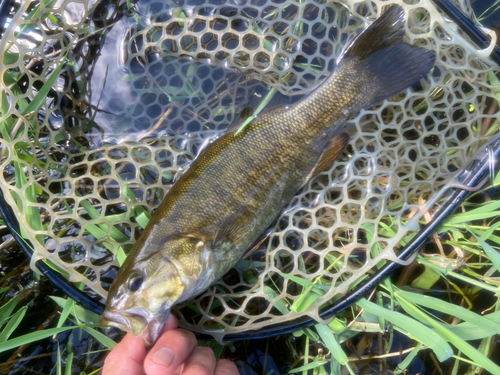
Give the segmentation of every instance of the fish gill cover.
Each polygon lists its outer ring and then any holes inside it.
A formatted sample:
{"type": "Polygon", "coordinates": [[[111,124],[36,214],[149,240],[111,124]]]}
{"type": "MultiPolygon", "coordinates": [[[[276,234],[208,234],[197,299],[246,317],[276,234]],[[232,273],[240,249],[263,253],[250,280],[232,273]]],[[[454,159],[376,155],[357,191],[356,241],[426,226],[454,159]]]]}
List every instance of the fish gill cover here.
{"type": "MultiPolygon", "coordinates": [[[[33,263],[44,258],[75,282],[82,282],[88,294],[104,298],[116,271],[177,175],[190,164],[204,142],[223,131],[237,116],[251,116],[261,104],[282,105],[295,101],[329,75],[345,46],[383,11],[384,1],[224,1],[170,2],[149,0],[140,2],[51,0],[42,2],[23,2],[1,41],[1,187],[8,203],[14,207],[24,235],[34,246],[33,263]]],[[[175,308],[182,326],[220,338],[225,334],[250,330],[307,315],[321,322],[317,312],[337,299],[388,260],[397,261],[397,252],[418,230],[426,212],[436,208],[444,188],[482,142],[498,132],[500,83],[496,75],[498,67],[487,58],[491,49],[479,50],[451,23],[445,20],[429,0],[394,1],[406,11],[408,42],[437,52],[437,62],[430,74],[413,87],[356,115],[347,125],[352,141],[333,167],[315,177],[299,192],[279,217],[270,237],[204,294],[175,308]]],[[[460,8],[471,15],[468,2],[459,1],[460,8]]]]}

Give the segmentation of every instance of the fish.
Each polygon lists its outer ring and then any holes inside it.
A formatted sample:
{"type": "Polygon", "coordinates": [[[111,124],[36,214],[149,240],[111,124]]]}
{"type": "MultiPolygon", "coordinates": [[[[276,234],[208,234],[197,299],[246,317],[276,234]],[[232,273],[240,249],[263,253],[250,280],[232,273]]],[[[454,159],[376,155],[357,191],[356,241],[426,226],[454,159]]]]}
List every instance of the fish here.
{"type": "Polygon", "coordinates": [[[292,105],[268,110],[258,115],[239,132],[243,120],[239,120],[222,135],[206,146],[172,186],[118,272],[109,290],[105,311],[100,320],[101,324],[116,327],[142,338],[147,346],[153,345],[170,314],[172,306],[192,298],[201,293],[231,269],[274,221],[285,206],[309,179],[332,165],[350,141],[344,126],[347,119],[358,111],[397,94],[426,76],[434,65],[435,52],[403,42],[405,22],[404,10],[399,6],[391,4],[382,15],[356,37],[343,52],[335,69],[325,81],[303,98],[292,105]]]}

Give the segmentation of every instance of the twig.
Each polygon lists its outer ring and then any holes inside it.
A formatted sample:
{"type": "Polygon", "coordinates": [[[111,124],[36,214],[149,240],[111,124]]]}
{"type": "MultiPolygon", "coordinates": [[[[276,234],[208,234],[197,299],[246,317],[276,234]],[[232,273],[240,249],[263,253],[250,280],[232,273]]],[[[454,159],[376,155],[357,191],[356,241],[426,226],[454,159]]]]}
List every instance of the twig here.
{"type": "MultiPolygon", "coordinates": [[[[415,348],[413,347],[401,351],[395,352],[379,355],[372,356],[368,355],[356,357],[348,357],[349,362],[364,360],[376,359],[389,358],[402,355],[410,352],[415,348]]],[[[426,345],[422,345],[421,349],[427,349],[426,345]]]]}

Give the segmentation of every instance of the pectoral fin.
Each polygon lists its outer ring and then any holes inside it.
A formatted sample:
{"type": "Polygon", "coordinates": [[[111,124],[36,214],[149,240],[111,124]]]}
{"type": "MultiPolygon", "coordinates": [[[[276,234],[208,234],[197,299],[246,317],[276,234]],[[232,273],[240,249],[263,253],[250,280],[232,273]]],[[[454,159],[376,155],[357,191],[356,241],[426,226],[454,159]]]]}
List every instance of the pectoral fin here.
{"type": "Polygon", "coordinates": [[[350,140],[350,136],[346,133],[341,133],[332,139],[329,145],[320,158],[320,159],[314,168],[309,175],[309,179],[315,176],[319,173],[329,168],[333,163],[339,156],[345,148],[350,140]]]}

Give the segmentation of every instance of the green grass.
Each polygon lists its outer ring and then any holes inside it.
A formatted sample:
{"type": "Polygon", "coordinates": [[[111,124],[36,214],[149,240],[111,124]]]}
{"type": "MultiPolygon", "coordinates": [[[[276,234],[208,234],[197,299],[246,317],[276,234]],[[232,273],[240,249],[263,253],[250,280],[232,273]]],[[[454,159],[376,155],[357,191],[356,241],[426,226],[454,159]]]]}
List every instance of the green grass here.
{"type": "MultiPolygon", "coordinates": [[[[403,335],[413,342],[406,350],[394,373],[402,373],[420,354],[431,353],[439,362],[454,361],[450,374],[457,373],[461,363],[472,373],[483,368],[494,374],[500,374],[500,366],[487,356],[494,336],[500,334],[500,315],[498,298],[500,294],[500,234],[500,224],[496,220],[500,215],[500,202],[495,200],[479,203],[470,200],[463,205],[464,212],[459,212],[451,216],[437,232],[444,235],[440,242],[455,249],[446,255],[423,252],[416,261],[423,268],[410,285],[398,287],[389,280],[384,281],[374,293],[339,315],[330,324],[317,324],[312,328],[305,328],[294,333],[301,352],[290,373],[357,373],[360,357],[350,353],[352,348],[345,344],[350,340],[377,337],[381,342],[375,364],[387,366],[386,358],[399,355],[399,348],[394,345],[394,335],[403,335]],[[474,301],[479,295],[488,297],[489,305],[483,314],[476,311],[474,301]],[[327,349],[316,355],[318,340],[327,349]]],[[[0,352],[7,352],[20,347],[56,338],[60,333],[82,329],[108,350],[117,344],[107,336],[99,325],[97,316],[77,305],[73,300],[52,296],[60,312],[57,322],[48,328],[18,335],[31,307],[20,300],[19,294],[9,299],[5,297],[10,287],[0,290],[2,304],[0,308],[0,352]]],[[[83,199],[79,203],[93,222],[89,224],[82,220],[82,230],[98,239],[110,238],[103,245],[115,254],[120,264],[125,260],[125,250],[121,245],[131,239],[110,223],[124,218],[106,216],[106,222],[99,222],[101,214],[89,200],[83,199]]],[[[35,135],[36,114],[45,103],[57,78],[66,65],[74,66],[75,62],[70,55],[59,56],[45,84],[32,99],[21,98],[14,104],[17,110],[29,120],[29,134],[35,135]]],[[[312,280],[282,273],[284,277],[303,287],[303,293],[293,304],[279,300],[274,306],[283,314],[304,311],[332,286],[321,275],[312,280]]],[[[30,228],[39,231],[45,230],[39,209],[28,204],[37,202],[38,189],[32,184],[26,191],[25,199],[13,193],[19,212],[25,215],[30,228]]],[[[29,182],[25,168],[34,161],[28,142],[17,142],[12,151],[19,161],[14,162],[16,188],[23,189],[29,182]]],[[[7,141],[20,140],[25,125],[12,115],[0,122],[0,130],[7,141]]],[[[130,214],[143,229],[151,218],[137,200],[131,189],[125,186],[122,193],[124,199],[136,205],[130,214]]],[[[58,347],[54,372],[69,374],[76,358],[70,345],[62,351],[58,347]]],[[[196,91],[190,79],[194,72],[189,70],[185,75],[178,69],[187,83],[187,93],[179,94],[164,88],[172,101],[181,100],[196,91]]],[[[9,71],[4,74],[4,81],[15,95],[21,95],[17,71],[9,71]]],[[[253,114],[246,120],[236,134],[252,121],[268,104],[276,92],[273,87],[253,114]]],[[[381,223],[378,232],[389,238],[395,235],[396,221],[390,219],[381,223]]],[[[0,109],[3,117],[10,111],[6,91],[2,91],[0,109]]],[[[340,270],[348,260],[330,257],[330,267],[340,270]]],[[[19,56],[11,52],[4,54],[4,64],[18,61],[19,56]]],[[[368,222],[363,228],[370,237],[378,230],[368,222]]],[[[293,33],[302,35],[304,26],[303,22],[296,22],[293,33]]],[[[416,105],[414,111],[426,110],[429,104],[424,100],[416,105]]],[[[36,24],[25,22],[20,32],[32,31],[36,24]]],[[[492,72],[489,76],[491,85],[500,86],[500,81],[492,72]]],[[[34,7],[25,20],[38,17],[39,7],[34,7]]],[[[277,296],[276,291],[266,286],[265,292],[273,298],[277,296]]],[[[214,345],[219,358],[226,347],[214,345]]],[[[430,95],[432,100],[438,98],[442,93],[438,89],[430,95]]],[[[487,12],[498,11],[497,1],[487,12]]],[[[344,13],[339,19],[340,24],[348,22],[344,13]]],[[[495,179],[493,185],[500,186],[500,173],[495,179]]],[[[57,25],[57,19],[49,13],[48,18],[57,25]]],[[[255,22],[254,30],[259,33],[263,32],[255,22]]],[[[497,119],[489,130],[499,127],[497,119]]],[[[29,238],[23,231],[23,238],[29,238]]],[[[53,0],[44,5],[54,4],[53,0]]]]}

